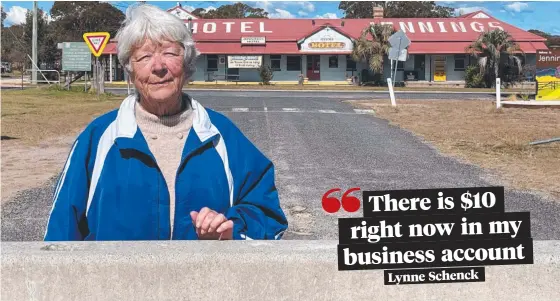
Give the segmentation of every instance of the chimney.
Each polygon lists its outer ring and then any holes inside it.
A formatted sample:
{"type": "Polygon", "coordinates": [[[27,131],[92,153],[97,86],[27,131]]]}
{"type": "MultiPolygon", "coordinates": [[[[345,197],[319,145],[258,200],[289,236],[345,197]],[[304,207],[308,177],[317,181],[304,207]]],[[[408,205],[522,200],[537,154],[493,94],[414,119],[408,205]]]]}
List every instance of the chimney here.
{"type": "Polygon", "coordinates": [[[376,19],[382,19],[384,16],[384,11],[383,7],[375,6],[373,8],[373,18],[376,19]]]}

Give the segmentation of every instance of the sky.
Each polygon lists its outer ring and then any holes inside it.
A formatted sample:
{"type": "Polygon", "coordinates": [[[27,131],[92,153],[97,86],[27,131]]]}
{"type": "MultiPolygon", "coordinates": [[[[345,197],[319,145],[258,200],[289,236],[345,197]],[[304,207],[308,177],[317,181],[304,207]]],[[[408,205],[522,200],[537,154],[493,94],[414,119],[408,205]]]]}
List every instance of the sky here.
{"type": "MultiPolygon", "coordinates": [[[[439,4],[454,8],[457,14],[462,14],[480,10],[484,11],[502,21],[526,30],[537,29],[551,34],[560,35],[560,22],[558,18],[560,14],[560,1],[441,1],[437,1],[439,4]]],[[[343,11],[338,9],[339,1],[181,1],[182,6],[188,9],[203,8],[209,10],[220,6],[237,2],[243,2],[251,6],[265,9],[269,14],[269,18],[340,18],[344,16],[343,11]]],[[[25,14],[28,9],[32,9],[33,1],[2,1],[2,5],[7,13],[6,26],[25,22],[25,14]]],[[[107,1],[123,11],[137,1],[107,1]]],[[[165,9],[175,6],[178,2],[162,1],[147,1],[147,3],[155,5],[165,9]]],[[[39,1],[38,7],[48,12],[53,5],[54,1],[39,1]]]]}

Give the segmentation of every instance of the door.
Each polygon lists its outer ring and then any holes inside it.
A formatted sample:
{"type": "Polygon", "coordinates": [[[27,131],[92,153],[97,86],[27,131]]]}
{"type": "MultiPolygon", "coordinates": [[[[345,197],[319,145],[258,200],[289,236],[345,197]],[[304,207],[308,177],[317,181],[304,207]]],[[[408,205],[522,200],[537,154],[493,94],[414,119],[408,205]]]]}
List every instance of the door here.
{"type": "Polygon", "coordinates": [[[307,78],[310,80],[320,80],[320,56],[318,55],[307,55],[307,78]]]}
{"type": "Polygon", "coordinates": [[[425,80],[425,55],[423,54],[419,55],[415,55],[414,58],[414,63],[415,67],[414,68],[417,73],[417,80],[425,80]]]}
{"type": "Polygon", "coordinates": [[[446,56],[435,56],[435,61],[434,59],[435,64],[434,69],[434,81],[446,81],[446,56]]]}

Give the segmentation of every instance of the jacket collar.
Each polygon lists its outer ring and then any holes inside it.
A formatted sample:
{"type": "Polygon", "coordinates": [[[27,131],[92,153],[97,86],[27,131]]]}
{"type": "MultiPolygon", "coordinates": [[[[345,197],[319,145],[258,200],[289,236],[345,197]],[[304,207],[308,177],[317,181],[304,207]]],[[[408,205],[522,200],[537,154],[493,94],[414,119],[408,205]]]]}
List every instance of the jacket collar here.
{"type": "MultiPolygon", "coordinates": [[[[116,138],[133,138],[139,130],[136,120],[135,113],[136,95],[129,95],[121,104],[117,114],[116,123],[116,138]]],[[[186,96],[190,99],[193,111],[193,129],[200,140],[203,144],[208,139],[220,133],[212,123],[207,111],[199,102],[189,96],[186,96]]]]}

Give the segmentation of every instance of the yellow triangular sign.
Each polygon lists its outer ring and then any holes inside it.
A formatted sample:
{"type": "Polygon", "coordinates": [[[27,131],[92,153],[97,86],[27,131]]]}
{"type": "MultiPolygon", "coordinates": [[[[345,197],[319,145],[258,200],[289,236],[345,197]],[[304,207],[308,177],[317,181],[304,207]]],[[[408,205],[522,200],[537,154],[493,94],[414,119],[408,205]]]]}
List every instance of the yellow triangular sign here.
{"type": "Polygon", "coordinates": [[[83,33],[83,38],[86,43],[93,54],[94,56],[99,57],[102,53],[110,38],[110,34],[107,32],[92,32],[88,33],[83,33]]]}

